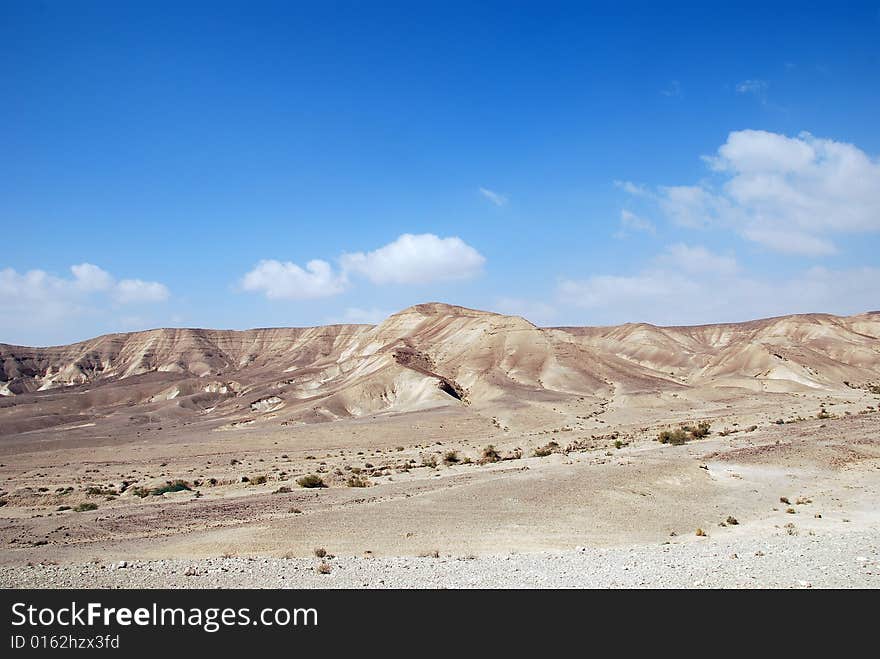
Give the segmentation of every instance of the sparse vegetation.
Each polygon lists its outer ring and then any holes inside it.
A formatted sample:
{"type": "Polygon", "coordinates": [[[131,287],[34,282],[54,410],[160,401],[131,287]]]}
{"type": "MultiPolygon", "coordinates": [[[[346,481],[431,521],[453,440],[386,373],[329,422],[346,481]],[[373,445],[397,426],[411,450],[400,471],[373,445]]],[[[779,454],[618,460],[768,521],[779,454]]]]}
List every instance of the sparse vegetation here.
{"type": "Polygon", "coordinates": [[[166,493],[184,491],[189,491],[192,489],[189,483],[183,480],[177,480],[173,481],[167,481],[165,485],[153,488],[142,487],[142,486],[131,488],[129,491],[135,496],[142,498],[149,496],[160,496],[166,493]]]}
{"type": "Polygon", "coordinates": [[[732,516],[728,516],[726,520],[725,521],[727,525],[738,525],[739,523],[737,519],[736,518],[732,516]]]}
{"type": "Polygon", "coordinates": [[[493,444],[488,445],[482,450],[480,462],[481,464],[497,462],[501,460],[501,455],[494,446],[493,444]]]}
{"type": "Polygon", "coordinates": [[[533,454],[536,457],[545,457],[551,455],[559,450],[559,444],[555,441],[550,441],[549,443],[543,446],[534,449],[533,454]]]}
{"type": "Polygon", "coordinates": [[[427,558],[439,558],[440,554],[438,550],[435,549],[430,551],[420,553],[418,557],[427,558]]]}
{"type": "Polygon", "coordinates": [[[662,444],[679,445],[685,444],[688,440],[696,440],[706,438],[710,433],[711,424],[707,421],[702,421],[694,425],[685,425],[673,430],[664,430],[659,433],[657,440],[662,444]]]}
{"type": "Polygon", "coordinates": [[[511,451],[503,456],[501,460],[517,460],[522,458],[522,451],[520,448],[516,448],[511,451]]]}
{"type": "Polygon", "coordinates": [[[98,508],[98,504],[91,502],[83,502],[74,507],[73,510],[75,512],[83,512],[97,510],[98,508]]]}
{"type": "Polygon", "coordinates": [[[86,495],[91,496],[118,496],[119,493],[116,489],[93,486],[86,489],[86,495]]]}
{"type": "Polygon", "coordinates": [[[658,436],[658,440],[661,444],[682,445],[686,443],[687,439],[687,432],[681,428],[674,430],[665,430],[660,432],[658,436]]]}
{"type": "Polygon", "coordinates": [[[444,464],[448,466],[460,463],[461,459],[457,451],[452,450],[445,453],[443,459],[444,464]]]}
{"type": "Polygon", "coordinates": [[[249,479],[249,485],[258,485],[265,484],[268,480],[266,475],[259,475],[253,477],[249,479]]]}
{"type": "Polygon", "coordinates": [[[701,421],[695,426],[685,426],[684,428],[690,435],[690,439],[702,439],[708,436],[710,433],[711,424],[706,421],[701,421]]]}
{"type": "Polygon", "coordinates": [[[367,478],[356,475],[351,475],[346,483],[348,487],[362,488],[367,487],[371,484],[367,478]]]}
{"type": "Polygon", "coordinates": [[[298,478],[296,482],[300,487],[307,488],[324,488],[326,485],[320,476],[310,474],[298,478]]]}
{"type": "Polygon", "coordinates": [[[327,552],[325,548],[321,547],[319,548],[315,548],[314,551],[314,555],[318,558],[324,558],[327,556],[327,552]]]}
{"type": "Polygon", "coordinates": [[[779,502],[787,505],[790,504],[790,500],[787,497],[783,496],[779,498],[779,502]]]}
{"type": "Polygon", "coordinates": [[[166,493],[170,493],[184,491],[189,491],[192,489],[189,483],[183,480],[167,481],[166,485],[151,489],[150,494],[154,496],[160,496],[166,493]]]}
{"type": "Polygon", "coordinates": [[[436,456],[432,455],[424,455],[421,459],[421,466],[425,467],[432,468],[432,469],[437,467],[437,461],[436,456]]]}
{"type": "Polygon", "coordinates": [[[323,561],[317,566],[316,571],[320,574],[329,574],[332,572],[332,568],[330,564],[323,561]]]}

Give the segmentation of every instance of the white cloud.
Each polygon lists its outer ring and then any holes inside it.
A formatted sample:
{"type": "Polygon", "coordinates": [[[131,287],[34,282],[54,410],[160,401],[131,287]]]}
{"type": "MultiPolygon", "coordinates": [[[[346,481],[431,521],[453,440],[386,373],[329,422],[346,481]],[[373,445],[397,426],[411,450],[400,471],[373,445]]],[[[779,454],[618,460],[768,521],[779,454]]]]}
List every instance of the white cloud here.
{"type": "Polygon", "coordinates": [[[241,286],[244,290],[264,293],[268,299],[312,299],[336,295],[343,292],[348,284],[344,274],[334,272],[332,267],[328,262],[316,259],[308,262],[305,269],[291,262],[282,262],[275,260],[264,260],[259,262],[256,267],[243,277],[241,286]]]}
{"type": "Polygon", "coordinates": [[[693,274],[702,274],[707,273],[721,275],[733,275],[740,269],[735,257],[715,254],[703,246],[690,246],[680,243],[669,246],[666,251],[655,259],[658,264],[693,274]]]}
{"type": "Polygon", "coordinates": [[[835,254],[837,250],[833,243],[825,239],[800,231],[788,229],[778,229],[755,227],[746,227],[742,232],[744,237],[776,251],[786,253],[817,256],[835,254]]]}
{"type": "Polygon", "coordinates": [[[479,190],[480,194],[495,205],[500,207],[505,206],[508,202],[508,198],[501,194],[486,188],[480,186],[479,190]]]}
{"type": "Polygon", "coordinates": [[[108,272],[92,264],[85,263],[71,266],[72,278],[63,278],[52,275],[42,270],[31,270],[21,275],[11,267],[0,271],[0,300],[9,304],[40,301],[60,305],[85,303],[89,295],[97,293],[106,293],[114,300],[123,304],[135,302],[158,302],[166,300],[169,296],[169,291],[163,284],[156,282],[148,282],[137,279],[127,279],[118,281],[108,272]]]}
{"type": "Polygon", "coordinates": [[[618,238],[624,238],[634,231],[646,232],[652,234],[656,234],[656,228],[652,222],[635,214],[625,209],[620,211],[620,229],[613,235],[618,238]]]}
{"type": "Polygon", "coordinates": [[[595,275],[582,280],[565,279],[557,287],[558,303],[588,310],[589,315],[584,321],[593,324],[616,324],[626,322],[647,322],[670,325],[735,321],[790,313],[825,312],[847,314],[871,310],[877,306],[876,290],[880,290],[880,269],[868,267],[840,270],[813,267],[789,278],[755,277],[741,270],[733,257],[715,254],[703,247],[673,245],[656,257],[647,269],[631,275],[595,275]]]}
{"type": "Polygon", "coordinates": [[[629,181],[615,180],[614,185],[631,195],[649,197],[653,196],[646,186],[629,181]]]}
{"type": "Polygon", "coordinates": [[[735,88],[737,93],[742,94],[750,94],[761,95],[766,91],[769,85],[766,81],[755,79],[747,79],[737,84],[735,88]]]}
{"type": "Polygon", "coordinates": [[[117,283],[114,288],[113,293],[115,299],[122,304],[126,304],[138,302],[160,302],[166,300],[169,296],[169,291],[163,284],[156,282],[146,282],[139,279],[125,279],[117,283]]]}
{"type": "Polygon", "coordinates": [[[618,185],[632,194],[653,199],[671,220],[686,227],[716,227],[734,230],[743,237],[773,250],[810,255],[823,255],[835,252],[833,234],[880,231],[880,163],[853,145],[814,137],[806,132],[795,138],[759,130],[744,130],[731,133],[715,155],[704,158],[719,180],[715,186],[709,183],[660,187],[655,194],[630,184],[618,185]]]}
{"type": "Polygon", "coordinates": [[[30,337],[58,336],[67,331],[62,328],[77,325],[74,320],[83,316],[95,319],[105,315],[115,306],[165,301],[169,296],[168,289],[161,283],[129,279],[118,281],[108,272],[93,264],[84,263],[71,266],[71,277],[61,277],[36,269],[21,273],[11,268],[0,270],[0,326],[0,342],[14,336],[26,340],[30,337]]]}
{"type": "Polygon", "coordinates": [[[394,241],[376,250],[366,253],[361,252],[344,254],[341,258],[343,272],[361,274],[375,284],[397,283],[402,284],[412,284],[465,279],[479,274],[486,259],[473,248],[457,237],[441,238],[433,234],[403,234],[394,241]]]}
{"type": "Polygon", "coordinates": [[[240,287],[246,291],[263,293],[268,299],[315,299],[341,294],[349,288],[352,274],[362,276],[377,285],[394,284],[417,284],[466,279],[479,274],[486,259],[482,255],[458,237],[441,238],[433,234],[403,234],[395,240],[373,251],[341,254],[338,269],[326,261],[317,259],[309,261],[304,269],[295,263],[272,260],[262,260],[241,279],[240,287]]]}
{"type": "Polygon", "coordinates": [[[87,263],[77,265],[71,266],[71,270],[74,276],[76,285],[81,289],[85,291],[103,291],[108,290],[114,286],[114,279],[109,273],[97,266],[87,263]]]}

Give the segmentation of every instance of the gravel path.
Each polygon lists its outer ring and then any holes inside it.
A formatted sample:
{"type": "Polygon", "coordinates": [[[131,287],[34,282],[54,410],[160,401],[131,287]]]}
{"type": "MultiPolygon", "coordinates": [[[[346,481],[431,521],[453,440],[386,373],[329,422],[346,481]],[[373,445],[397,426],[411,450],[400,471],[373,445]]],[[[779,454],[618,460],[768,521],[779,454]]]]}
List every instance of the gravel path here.
{"type": "Polygon", "coordinates": [[[767,538],[689,539],[672,544],[599,549],[585,548],[566,552],[468,557],[375,558],[338,556],[324,559],[222,558],[193,561],[167,560],[71,565],[39,565],[23,567],[0,567],[0,585],[9,588],[55,587],[146,588],[314,588],[557,588],[561,587],[744,588],[880,588],[880,529],[871,528],[853,532],[798,536],[779,534],[767,538]],[[317,566],[324,561],[331,569],[327,574],[318,573],[317,566]]]}

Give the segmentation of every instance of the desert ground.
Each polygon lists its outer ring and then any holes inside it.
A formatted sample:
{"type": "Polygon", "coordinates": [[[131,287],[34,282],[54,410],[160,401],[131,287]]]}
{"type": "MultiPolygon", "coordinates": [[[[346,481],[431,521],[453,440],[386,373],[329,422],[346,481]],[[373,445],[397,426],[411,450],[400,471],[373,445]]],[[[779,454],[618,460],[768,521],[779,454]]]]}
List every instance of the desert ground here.
{"type": "Polygon", "coordinates": [[[106,336],[66,347],[0,347],[0,586],[24,587],[879,587],[880,572],[880,312],[844,317],[816,314],[721,325],[669,328],[638,324],[599,328],[538,328],[523,319],[433,303],[404,310],[380,324],[247,331],[165,330],[106,336]]]}

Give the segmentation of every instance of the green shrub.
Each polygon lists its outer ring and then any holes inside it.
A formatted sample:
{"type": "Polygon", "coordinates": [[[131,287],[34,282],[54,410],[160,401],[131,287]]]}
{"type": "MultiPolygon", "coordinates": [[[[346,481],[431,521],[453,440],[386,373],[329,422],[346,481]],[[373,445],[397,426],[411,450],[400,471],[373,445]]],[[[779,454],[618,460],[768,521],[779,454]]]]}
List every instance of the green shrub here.
{"type": "Polygon", "coordinates": [[[701,421],[695,426],[686,425],[673,430],[665,430],[660,432],[658,436],[658,441],[663,444],[680,445],[684,444],[689,440],[700,439],[704,438],[710,434],[710,423],[706,421],[701,421]]]}
{"type": "Polygon", "coordinates": [[[166,493],[170,493],[184,491],[191,491],[191,486],[185,480],[176,480],[174,481],[167,481],[165,485],[149,490],[149,494],[156,496],[160,496],[166,493]]]}
{"type": "Polygon", "coordinates": [[[326,485],[320,476],[310,474],[300,477],[296,482],[300,487],[307,488],[324,488],[326,485]]]}
{"type": "Polygon", "coordinates": [[[682,445],[687,441],[687,432],[681,428],[672,431],[668,430],[661,431],[658,437],[658,441],[663,444],[682,445]]]}

